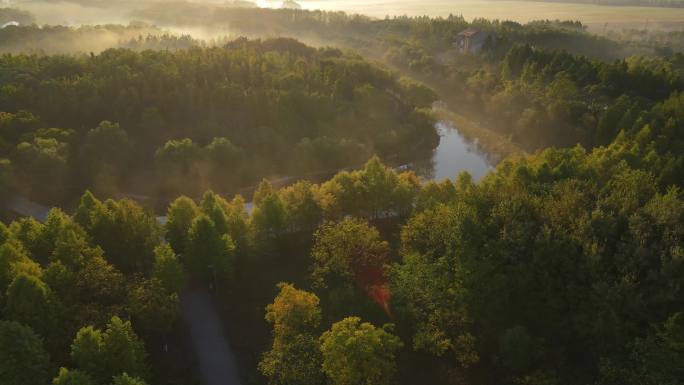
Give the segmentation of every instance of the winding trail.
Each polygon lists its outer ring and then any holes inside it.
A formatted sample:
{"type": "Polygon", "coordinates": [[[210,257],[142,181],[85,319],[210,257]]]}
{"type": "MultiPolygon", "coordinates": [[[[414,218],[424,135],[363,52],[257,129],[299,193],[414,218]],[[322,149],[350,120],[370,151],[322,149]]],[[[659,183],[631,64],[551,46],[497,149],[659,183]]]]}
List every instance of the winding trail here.
{"type": "Polygon", "coordinates": [[[196,288],[192,288],[181,296],[181,315],[184,321],[188,325],[194,350],[199,364],[199,368],[205,385],[242,385],[238,372],[235,356],[227,343],[220,319],[218,315],[210,294],[204,286],[196,288]]]}

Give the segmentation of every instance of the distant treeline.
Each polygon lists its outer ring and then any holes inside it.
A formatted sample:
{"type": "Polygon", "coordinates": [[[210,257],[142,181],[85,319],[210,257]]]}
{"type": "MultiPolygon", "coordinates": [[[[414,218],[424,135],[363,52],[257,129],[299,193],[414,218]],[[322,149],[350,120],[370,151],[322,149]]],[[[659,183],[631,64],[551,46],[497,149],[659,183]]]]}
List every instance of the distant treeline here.
{"type": "Polygon", "coordinates": [[[577,53],[610,60],[627,56],[637,50],[653,51],[652,47],[637,47],[588,33],[581,23],[573,21],[545,20],[535,21],[525,24],[509,21],[478,19],[468,22],[461,16],[453,15],[435,18],[402,16],[384,19],[376,19],[361,15],[313,10],[273,9],[250,9],[218,6],[198,5],[194,3],[180,3],[174,9],[157,4],[133,13],[134,17],[162,26],[174,26],[197,27],[253,36],[291,36],[315,43],[343,45],[362,51],[373,52],[377,55],[393,45],[398,44],[419,43],[430,50],[450,48],[459,33],[467,28],[475,28],[484,30],[495,35],[499,48],[505,52],[512,44],[533,44],[551,48],[564,49],[577,53]]]}
{"type": "Polygon", "coordinates": [[[141,23],[132,23],[126,26],[120,25],[104,25],[73,27],[61,26],[44,26],[30,25],[10,26],[0,29],[0,53],[27,53],[50,54],[79,53],[98,53],[109,48],[129,48],[138,50],[149,49],[182,49],[201,44],[201,42],[186,35],[171,35],[156,27],[141,23]]]}

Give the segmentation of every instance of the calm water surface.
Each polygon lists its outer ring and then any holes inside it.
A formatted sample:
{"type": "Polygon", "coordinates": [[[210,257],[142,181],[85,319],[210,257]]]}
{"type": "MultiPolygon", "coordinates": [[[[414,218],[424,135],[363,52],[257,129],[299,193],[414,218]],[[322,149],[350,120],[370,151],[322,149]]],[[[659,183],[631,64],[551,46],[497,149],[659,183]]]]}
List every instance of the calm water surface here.
{"type": "Polygon", "coordinates": [[[470,173],[476,181],[478,180],[494,167],[497,160],[480,150],[476,142],[469,141],[462,136],[457,129],[447,122],[438,122],[436,128],[441,138],[438,147],[434,150],[432,158],[427,160],[418,161],[413,165],[416,172],[426,180],[430,180],[441,181],[448,178],[453,179],[462,171],[466,171],[470,173]]]}

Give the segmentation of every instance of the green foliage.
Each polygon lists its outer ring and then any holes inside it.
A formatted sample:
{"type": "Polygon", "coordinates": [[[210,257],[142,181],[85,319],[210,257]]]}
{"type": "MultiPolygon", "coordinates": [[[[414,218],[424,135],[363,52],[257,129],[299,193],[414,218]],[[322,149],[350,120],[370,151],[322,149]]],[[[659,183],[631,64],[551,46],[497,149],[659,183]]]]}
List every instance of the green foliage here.
{"type": "Polygon", "coordinates": [[[164,336],[170,332],[175,322],[178,312],[178,295],[174,292],[169,293],[160,280],[156,279],[144,280],[129,290],[129,297],[128,308],[135,326],[137,330],[145,336],[156,335],[164,336]]]}
{"type": "Polygon", "coordinates": [[[95,385],[95,381],[88,374],[81,372],[77,370],[69,370],[64,367],[60,368],[58,376],[52,380],[52,385],[95,385]]]}
{"type": "Polygon", "coordinates": [[[96,220],[99,220],[99,216],[103,215],[105,208],[101,201],[100,201],[89,191],[87,191],[80,197],[79,204],[74,214],[74,221],[80,225],[88,232],[92,232],[96,220]]]}
{"type": "Polygon", "coordinates": [[[108,261],[125,273],[146,272],[151,271],[154,261],[154,249],[159,243],[159,228],[153,214],[132,201],[128,200],[115,201],[107,200],[104,204],[104,208],[96,207],[92,219],[92,226],[88,232],[94,243],[102,248],[108,261]]]}
{"type": "Polygon", "coordinates": [[[43,385],[49,383],[54,370],[48,354],[44,349],[42,340],[31,328],[15,322],[0,320],[0,380],[3,384],[30,385],[43,385]]]}
{"type": "Polygon", "coordinates": [[[468,368],[477,361],[504,381],[578,383],[597,380],[600,376],[591,375],[601,366],[607,383],[619,383],[629,378],[624,369],[630,365],[616,364],[629,355],[629,340],[650,340],[647,324],[673,314],[681,303],[680,290],[671,284],[681,278],[680,249],[682,204],[679,189],[673,188],[662,194],[655,179],[648,171],[630,168],[626,163],[611,157],[610,149],[598,149],[590,153],[576,147],[568,150],[548,150],[536,156],[502,162],[494,174],[458,193],[458,200],[417,213],[402,231],[402,262],[392,268],[392,303],[396,314],[411,325],[415,349],[424,350],[468,368]],[[599,357],[592,361],[577,361],[580,356],[599,357]]]}
{"type": "Polygon", "coordinates": [[[71,356],[73,360],[81,370],[94,376],[100,382],[104,383],[113,377],[125,373],[130,373],[135,376],[145,377],[148,370],[145,363],[146,357],[143,342],[139,340],[132,327],[130,322],[122,320],[116,316],[111,318],[104,332],[90,327],[82,328],[77,334],[71,348],[71,356]]]}
{"type": "Polygon", "coordinates": [[[416,175],[410,172],[408,173],[398,174],[388,167],[382,164],[376,155],[365,164],[363,169],[352,173],[346,172],[339,173],[331,180],[323,185],[323,189],[332,192],[336,199],[335,203],[339,208],[341,215],[347,214],[355,216],[375,219],[397,214],[401,216],[411,213],[413,200],[420,189],[420,182],[416,175]]]}
{"type": "MultiPolygon", "coordinates": [[[[146,377],[148,373],[142,343],[134,333],[129,322],[122,322],[116,315],[127,314],[147,339],[155,341],[167,336],[174,324],[178,311],[178,292],[184,285],[184,271],[172,249],[167,245],[156,247],[159,241],[156,224],[150,214],[129,202],[100,202],[91,193],[85,192],[73,218],[58,209],[51,210],[44,225],[32,219],[17,220],[8,227],[0,225],[0,282],[3,291],[0,299],[4,319],[16,321],[29,326],[45,339],[45,346],[56,362],[63,364],[68,362],[68,345],[71,338],[77,335],[72,345],[71,359],[83,373],[101,383],[106,383],[125,370],[138,376],[146,377]],[[110,253],[120,253],[135,249],[134,255],[141,255],[147,247],[154,247],[154,262],[148,267],[144,265],[129,265],[129,275],[125,275],[105,259],[100,243],[103,238],[110,253]],[[117,235],[105,232],[106,228],[124,235],[129,245],[116,245],[117,235]],[[107,330],[103,332],[96,328],[107,324],[107,330]],[[31,258],[40,258],[41,265],[31,258]],[[82,328],[83,324],[96,326],[82,328]]],[[[66,371],[54,379],[62,382],[85,381],[79,373],[66,371]]]]}
{"type": "Polygon", "coordinates": [[[323,218],[323,210],[315,195],[314,188],[311,183],[304,181],[300,181],[289,187],[282,189],[280,192],[285,209],[287,213],[288,227],[303,231],[311,231],[317,227],[321,222],[323,218]]]}
{"type": "Polygon", "coordinates": [[[113,385],[146,385],[146,382],[139,378],[129,376],[126,372],[120,375],[115,377],[114,378],[112,384],[113,385]]]}
{"type": "MultiPolygon", "coordinates": [[[[427,154],[438,141],[429,114],[416,110],[428,104],[429,92],[420,86],[399,81],[394,74],[355,55],[327,49],[313,49],[291,39],[280,38],[262,41],[239,39],[219,47],[140,52],[124,49],[111,49],[94,56],[55,56],[5,55],[0,62],[6,73],[0,93],[0,103],[3,107],[0,129],[0,143],[13,170],[7,183],[30,193],[31,197],[51,199],[70,198],[70,191],[89,188],[108,197],[125,191],[129,183],[136,182],[136,193],[168,198],[182,193],[196,197],[205,189],[232,190],[273,174],[289,175],[348,166],[376,151],[382,155],[408,157],[416,152],[427,154]],[[326,157],[329,147],[335,149],[336,157],[326,157]],[[140,179],[150,183],[141,186],[140,179]]],[[[57,35],[82,34],[145,35],[146,28],[104,26],[63,31],[50,30],[57,35]]],[[[24,34],[43,35],[42,29],[25,27],[8,40],[24,34]]],[[[83,39],[82,51],[93,42],[83,39]]],[[[140,41],[129,44],[137,47],[146,45],[140,41]]]]}
{"type": "MultiPolygon", "coordinates": [[[[179,140],[172,140],[165,143],[164,146],[158,149],[155,154],[155,163],[158,170],[165,185],[164,189],[170,191],[185,191],[180,187],[189,180],[201,181],[207,176],[203,164],[203,155],[199,146],[194,143],[190,138],[179,140]]],[[[202,190],[202,186],[198,186],[193,189],[186,192],[196,195],[202,190]]]]}
{"type": "Polygon", "coordinates": [[[254,194],[253,200],[254,206],[252,217],[252,223],[254,227],[258,243],[266,243],[270,240],[276,239],[285,232],[288,222],[286,207],[280,195],[275,191],[267,180],[263,180],[258,187],[254,194]]]}
{"type": "Polygon", "coordinates": [[[71,358],[76,365],[84,372],[99,376],[106,369],[102,367],[103,363],[103,359],[101,356],[101,350],[103,339],[101,331],[90,326],[79,329],[71,346],[71,358]]]}
{"type": "Polygon", "coordinates": [[[314,270],[312,274],[312,278],[318,286],[325,287],[329,280],[341,279],[353,282],[357,280],[363,282],[367,274],[382,268],[386,260],[389,249],[388,243],[380,239],[379,232],[365,221],[356,219],[346,219],[341,222],[324,224],[317,230],[314,236],[314,244],[312,248],[312,255],[314,262],[314,270]]]}
{"type": "Polygon", "coordinates": [[[186,281],[186,276],[182,265],[169,245],[160,245],[155,250],[155,260],[153,277],[161,283],[166,291],[170,293],[174,293],[178,294],[185,287],[186,281]]]}
{"type": "Polygon", "coordinates": [[[681,312],[669,317],[663,324],[656,327],[653,333],[644,338],[636,339],[631,345],[631,351],[624,362],[615,362],[607,361],[603,363],[601,384],[615,384],[619,382],[631,385],[642,384],[678,384],[683,376],[681,363],[684,353],[682,348],[684,341],[684,329],[681,312]]]}
{"type": "Polygon", "coordinates": [[[218,231],[214,222],[207,215],[200,215],[193,221],[188,233],[188,242],[183,262],[187,269],[190,273],[199,275],[210,279],[214,273],[224,276],[230,275],[233,270],[233,262],[235,246],[230,236],[226,234],[222,234],[218,231]]]}
{"type": "Polygon", "coordinates": [[[21,250],[20,246],[12,242],[6,242],[0,246],[0,293],[4,296],[6,289],[15,278],[16,274],[15,266],[18,264],[27,263],[32,263],[29,257],[21,250]]]}
{"type": "Polygon", "coordinates": [[[266,307],[266,320],[273,325],[273,341],[272,348],[264,354],[259,364],[259,369],[263,375],[267,377],[270,384],[314,385],[322,383],[321,360],[320,347],[316,334],[321,318],[321,314],[318,297],[311,293],[296,289],[293,285],[282,283],[278,285],[280,290],[273,303],[266,307]]]}
{"type": "Polygon", "coordinates": [[[117,192],[121,182],[121,175],[129,158],[129,140],[128,135],[119,125],[104,120],[98,126],[87,133],[81,148],[80,161],[84,168],[83,174],[87,175],[91,178],[88,184],[97,194],[113,194],[117,192]]]}
{"type": "Polygon", "coordinates": [[[173,249],[177,253],[183,254],[187,243],[187,238],[188,232],[194,220],[200,212],[196,204],[192,199],[183,196],[176,199],[169,207],[167,213],[167,223],[165,224],[166,238],[173,249]]]}
{"type": "Polygon", "coordinates": [[[526,372],[533,366],[540,356],[540,349],[524,327],[514,327],[505,331],[500,340],[500,350],[502,365],[515,372],[526,372]]]}
{"type": "Polygon", "coordinates": [[[74,315],[78,325],[104,325],[114,315],[121,311],[126,301],[127,286],[124,275],[100,256],[93,256],[82,269],[74,271],[64,271],[62,276],[64,280],[63,291],[60,297],[69,299],[74,306],[75,314],[74,315]]]}
{"type": "Polygon", "coordinates": [[[64,183],[69,172],[67,163],[70,155],[69,145],[54,138],[43,138],[37,137],[29,142],[17,143],[13,162],[16,166],[16,184],[24,185],[33,191],[37,197],[49,200],[59,199],[63,197],[65,187],[64,183]]]}
{"type": "Polygon", "coordinates": [[[331,384],[344,385],[391,384],[396,371],[395,354],[403,345],[399,338],[391,334],[392,325],[386,325],[382,328],[377,328],[369,323],[362,323],[358,317],[349,317],[333,325],[331,329],[323,334],[320,339],[323,358],[322,369],[329,379],[331,384]]]}
{"type": "Polygon", "coordinates": [[[118,373],[130,373],[136,376],[145,377],[147,372],[145,361],[146,357],[143,343],[137,336],[133,330],[130,322],[125,322],[117,317],[113,317],[107,327],[103,334],[101,347],[100,351],[102,356],[104,368],[106,368],[108,374],[112,376],[118,373]]]}
{"type": "Polygon", "coordinates": [[[276,340],[286,340],[300,334],[315,331],[319,326],[321,319],[321,312],[319,306],[319,300],[316,295],[305,291],[296,289],[293,284],[282,283],[278,285],[280,290],[273,303],[266,306],[266,320],[273,325],[276,340]]]}
{"type": "Polygon", "coordinates": [[[269,384],[274,385],[318,385],[324,382],[324,378],[321,368],[322,359],[320,351],[320,344],[316,336],[307,333],[295,335],[285,343],[275,346],[269,351],[264,354],[259,364],[259,369],[263,375],[268,378],[269,384]]]}
{"type": "Polygon", "coordinates": [[[6,304],[3,313],[5,319],[21,323],[30,327],[41,335],[48,336],[57,331],[56,327],[60,317],[58,316],[59,304],[55,303],[57,301],[49,287],[37,277],[21,273],[15,277],[7,290],[6,299],[6,304]]]}

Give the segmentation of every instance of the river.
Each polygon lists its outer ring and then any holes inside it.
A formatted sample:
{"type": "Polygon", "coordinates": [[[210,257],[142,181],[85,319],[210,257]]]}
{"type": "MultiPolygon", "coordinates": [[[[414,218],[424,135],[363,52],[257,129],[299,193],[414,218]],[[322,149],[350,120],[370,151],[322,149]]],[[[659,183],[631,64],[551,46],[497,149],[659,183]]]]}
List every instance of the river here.
{"type": "Polygon", "coordinates": [[[418,175],[427,180],[442,181],[447,178],[454,179],[460,172],[465,171],[469,172],[475,180],[479,180],[488,172],[493,169],[497,161],[494,157],[485,153],[478,147],[477,142],[468,141],[451,123],[445,121],[441,121],[436,124],[436,129],[440,137],[440,142],[433,152],[431,159],[416,162],[414,168],[418,175]]]}
{"type": "MultiPolygon", "coordinates": [[[[448,178],[453,179],[462,171],[466,171],[471,174],[474,180],[479,180],[487,173],[493,169],[497,162],[497,158],[486,153],[479,148],[476,141],[469,141],[449,121],[439,121],[435,127],[440,137],[439,145],[434,149],[430,158],[414,160],[412,163],[397,167],[398,172],[408,169],[414,170],[424,181],[442,181],[448,178]]],[[[20,196],[13,195],[6,199],[2,208],[21,216],[30,216],[42,221],[46,219],[49,208],[20,196]]],[[[277,179],[273,181],[275,187],[281,187],[292,184],[301,179],[308,179],[314,182],[321,182],[330,178],[336,173],[331,171],[304,176],[291,176],[277,179]]],[[[243,189],[242,195],[249,197],[256,186],[243,189]]],[[[159,216],[158,221],[163,225],[166,221],[166,216],[159,216]]],[[[252,203],[248,201],[246,205],[249,212],[253,209],[252,203]]]]}

